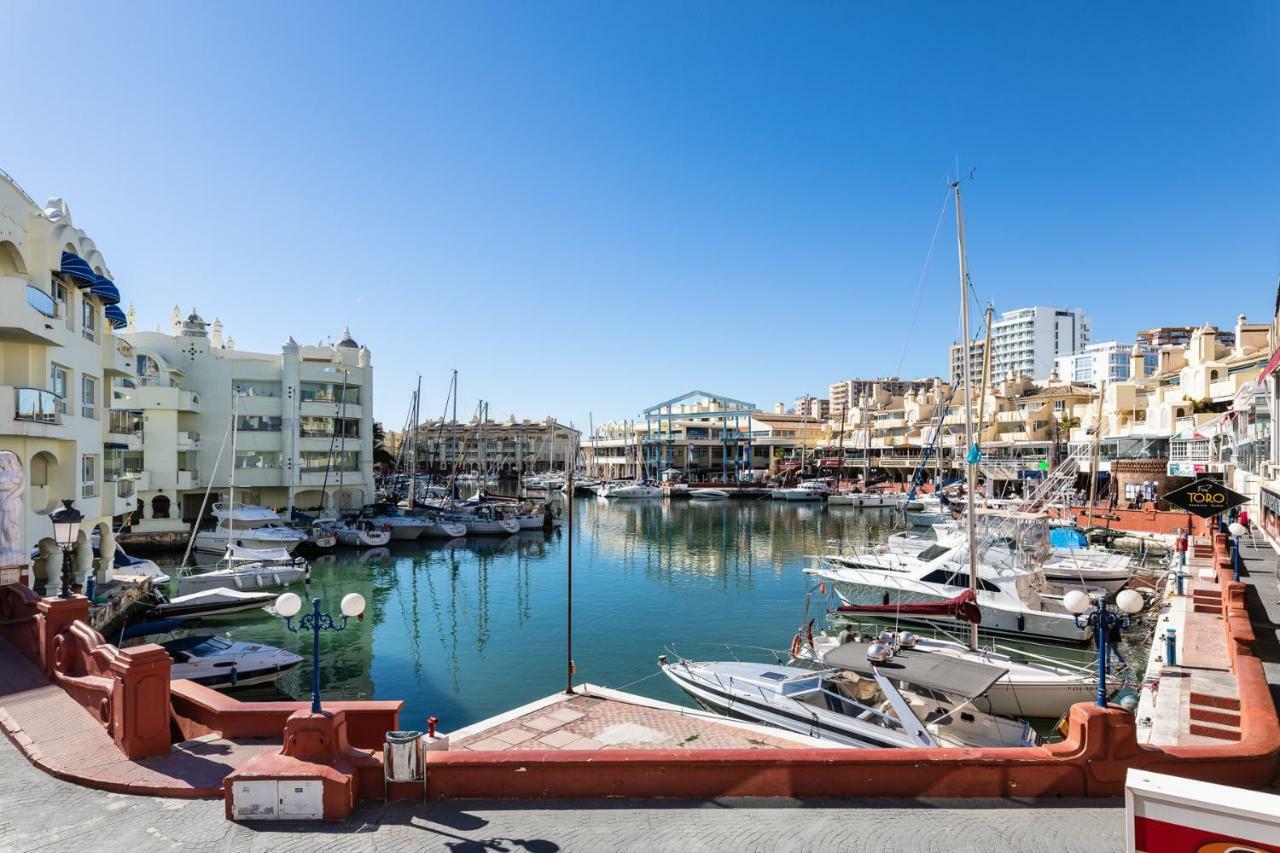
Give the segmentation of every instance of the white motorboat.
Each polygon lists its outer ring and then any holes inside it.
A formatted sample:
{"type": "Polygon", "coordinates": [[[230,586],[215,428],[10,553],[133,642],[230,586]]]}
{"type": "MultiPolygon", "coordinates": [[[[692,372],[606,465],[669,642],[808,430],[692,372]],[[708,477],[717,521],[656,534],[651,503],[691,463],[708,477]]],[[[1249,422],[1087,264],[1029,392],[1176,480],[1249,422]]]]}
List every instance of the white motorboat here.
{"type": "Polygon", "coordinates": [[[610,483],[603,486],[596,492],[599,497],[613,499],[649,499],[662,497],[662,491],[660,487],[644,482],[624,482],[610,483]]]}
{"type": "Polygon", "coordinates": [[[727,500],[730,494],[724,490],[712,488],[698,488],[689,490],[689,496],[691,500],[714,501],[727,500]]]}
{"type": "Polygon", "coordinates": [[[399,508],[384,504],[368,507],[360,514],[360,519],[369,521],[377,526],[383,526],[389,529],[392,539],[399,541],[413,541],[423,535],[431,525],[431,520],[422,516],[407,514],[399,508]]]}
{"type": "Polygon", "coordinates": [[[246,505],[234,502],[213,504],[212,513],[216,520],[215,528],[198,531],[195,535],[195,549],[201,552],[223,554],[232,543],[243,548],[262,549],[282,548],[291,552],[307,539],[306,534],[286,526],[277,513],[266,507],[246,505]]]}
{"type": "Polygon", "coordinates": [[[783,497],[788,501],[823,501],[829,496],[832,490],[824,481],[806,481],[793,488],[783,489],[783,497]]]}
{"type": "Polygon", "coordinates": [[[1002,718],[977,710],[970,704],[1005,672],[998,667],[971,661],[951,661],[943,668],[925,656],[895,655],[879,644],[847,643],[829,653],[822,669],[734,661],[724,662],[659,661],[663,672],[703,708],[858,748],[1030,746],[1039,742],[1035,731],[1025,721],[1002,718]]]}
{"type": "MultiPolygon", "coordinates": [[[[943,604],[956,601],[970,586],[967,547],[935,546],[940,552],[928,560],[893,554],[831,555],[821,558],[819,568],[805,570],[832,583],[844,606],[867,613],[884,612],[902,620],[947,625],[969,622],[965,619],[942,613],[917,614],[902,605],[943,604]]],[[[988,550],[984,561],[980,562],[974,601],[981,615],[980,626],[985,631],[1040,637],[1061,642],[1083,643],[1092,636],[1092,628],[1077,626],[1074,615],[1065,609],[1061,599],[1066,590],[1050,584],[1038,568],[1020,566],[1007,552],[988,550]]]]}
{"type": "Polygon", "coordinates": [[[213,570],[198,573],[182,570],[177,581],[180,594],[221,587],[243,590],[260,590],[286,586],[309,579],[310,567],[306,559],[291,556],[285,549],[251,549],[234,546],[229,546],[224,557],[213,570]]]}
{"type": "Polygon", "coordinates": [[[918,499],[913,502],[903,504],[903,515],[908,524],[918,527],[931,527],[938,524],[943,524],[953,521],[954,516],[949,505],[944,503],[938,495],[929,495],[918,499]]]}
{"type": "Polygon", "coordinates": [[[223,637],[197,635],[167,641],[160,644],[173,658],[170,674],[172,679],[185,679],[216,689],[248,686],[274,682],[285,672],[298,665],[302,659],[299,655],[273,646],[235,641],[223,637]]]}
{"type": "MultiPolygon", "coordinates": [[[[1073,668],[1047,661],[1023,661],[991,649],[970,649],[962,643],[945,640],[917,637],[909,632],[886,632],[880,634],[877,641],[897,649],[910,649],[917,654],[928,654],[954,660],[971,661],[1000,668],[1005,671],[974,704],[981,709],[995,714],[1018,717],[1058,718],[1074,703],[1091,700],[1096,694],[1096,674],[1089,668],[1073,668]]],[[[823,634],[801,642],[795,663],[823,664],[828,653],[846,643],[862,640],[850,631],[842,631],[834,636],[823,634]]]]}
{"type": "Polygon", "coordinates": [[[131,556],[117,543],[112,566],[114,574],[117,578],[144,578],[150,581],[154,588],[166,584],[170,581],[170,577],[153,560],[131,556]]]}
{"type": "Polygon", "coordinates": [[[211,617],[261,608],[270,604],[277,597],[275,592],[249,592],[219,587],[170,598],[155,590],[151,596],[158,602],[150,607],[149,616],[159,618],[194,617],[211,617]]]}
{"type": "Polygon", "coordinates": [[[348,547],[380,547],[386,545],[391,539],[391,525],[376,524],[368,519],[359,518],[352,520],[344,520],[330,521],[325,523],[328,528],[335,536],[339,544],[348,547]]]}

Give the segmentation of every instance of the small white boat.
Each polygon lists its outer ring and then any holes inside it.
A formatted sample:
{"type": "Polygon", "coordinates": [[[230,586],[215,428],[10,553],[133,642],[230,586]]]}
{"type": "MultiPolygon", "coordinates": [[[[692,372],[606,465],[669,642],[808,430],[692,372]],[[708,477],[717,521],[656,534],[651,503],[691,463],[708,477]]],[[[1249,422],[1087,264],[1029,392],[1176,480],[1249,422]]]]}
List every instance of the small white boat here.
{"type": "Polygon", "coordinates": [[[661,488],[645,482],[637,482],[631,483],[622,482],[615,484],[608,484],[596,492],[599,497],[614,499],[644,499],[659,498],[663,495],[661,488]]]}
{"type": "Polygon", "coordinates": [[[727,500],[730,494],[725,490],[710,488],[698,488],[689,491],[689,498],[695,500],[712,501],[727,500]]]}
{"type": "Polygon", "coordinates": [[[302,659],[299,655],[273,646],[235,641],[221,637],[196,635],[167,641],[160,644],[173,658],[170,674],[172,679],[186,679],[211,688],[220,689],[270,683],[275,682],[282,674],[298,665],[302,659]]]}
{"type": "Polygon", "coordinates": [[[334,534],[339,544],[348,547],[370,548],[385,546],[391,539],[391,525],[377,524],[367,519],[356,519],[351,521],[343,520],[327,522],[327,526],[334,534]]]}
{"type": "Polygon", "coordinates": [[[159,618],[194,617],[211,617],[253,609],[259,609],[270,604],[277,597],[275,592],[249,592],[219,587],[170,598],[155,590],[152,597],[158,602],[150,608],[149,616],[159,618]]]}
{"type": "Polygon", "coordinates": [[[796,487],[783,490],[783,497],[788,501],[824,501],[832,491],[827,484],[820,481],[807,481],[801,483],[796,487]]]}
{"type": "Polygon", "coordinates": [[[224,557],[214,570],[196,573],[186,570],[178,576],[178,589],[181,594],[222,587],[244,590],[260,590],[286,586],[309,579],[310,567],[306,559],[291,556],[285,549],[251,549],[229,546],[224,557]]]}
{"type": "Polygon", "coordinates": [[[218,502],[212,508],[212,513],[216,520],[215,528],[198,531],[195,536],[195,549],[207,553],[224,553],[229,545],[233,544],[247,548],[264,549],[282,548],[291,552],[307,539],[306,534],[286,526],[277,513],[267,507],[246,505],[234,502],[218,502]]]}
{"type": "Polygon", "coordinates": [[[170,577],[155,562],[149,559],[135,557],[127,554],[117,542],[112,568],[115,575],[136,578],[144,578],[150,580],[154,588],[169,583],[170,577]]]}

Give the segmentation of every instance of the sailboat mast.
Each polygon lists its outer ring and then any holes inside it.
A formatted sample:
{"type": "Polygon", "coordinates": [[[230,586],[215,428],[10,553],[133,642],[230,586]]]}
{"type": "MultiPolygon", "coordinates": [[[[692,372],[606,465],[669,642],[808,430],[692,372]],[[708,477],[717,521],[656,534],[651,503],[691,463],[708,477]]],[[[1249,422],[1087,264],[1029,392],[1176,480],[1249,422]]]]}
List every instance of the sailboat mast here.
{"type": "MultiPolygon", "coordinates": [[[[976,492],[977,466],[980,456],[975,443],[973,411],[973,401],[967,259],[960,182],[958,178],[952,185],[955,198],[961,304],[962,330],[965,425],[966,465],[966,523],[970,589],[976,596],[978,589],[978,571],[976,547],[976,522],[974,497],[976,492]]],[[[978,627],[976,623],[970,623],[969,645],[972,650],[978,648],[978,627]]]]}
{"type": "Polygon", "coordinates": [[[232,451],[229,481],[229,489],[230,495],[227,518],[228,524],[228,549],[233,544],[234,536],[235,488],[235,473],[237,461],[237,454],[236,450],[237,442],[238,399],[239,395],[238,390],[233,382],[233,394],[231,424],[231,447],[232,451]]]}

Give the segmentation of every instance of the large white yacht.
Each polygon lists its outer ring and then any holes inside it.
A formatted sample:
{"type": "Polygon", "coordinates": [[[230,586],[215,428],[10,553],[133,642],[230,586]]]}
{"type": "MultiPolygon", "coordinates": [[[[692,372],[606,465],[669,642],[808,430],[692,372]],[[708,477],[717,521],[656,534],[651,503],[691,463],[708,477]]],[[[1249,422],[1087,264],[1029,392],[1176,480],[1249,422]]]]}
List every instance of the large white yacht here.
{"type": "Polygon", "coordinates": [[[269,508],[242,504],[233,501],[215,503],[211,509],[216,522],[214,529],[197,531],[195,538],[195,548],[201,552],[224,554],[230,544],[252,549],[272,549],[283,548],[290,553],[307,539],[307,535],[284,524],[278,514],[269,508]]]}

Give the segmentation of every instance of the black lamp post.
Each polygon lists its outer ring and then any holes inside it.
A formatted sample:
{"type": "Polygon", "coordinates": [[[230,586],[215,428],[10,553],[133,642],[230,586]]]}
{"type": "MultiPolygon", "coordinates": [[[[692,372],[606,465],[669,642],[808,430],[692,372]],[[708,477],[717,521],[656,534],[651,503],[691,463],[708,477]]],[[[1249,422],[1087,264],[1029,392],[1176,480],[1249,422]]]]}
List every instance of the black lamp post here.
{"type": "Polygon", "coordinates": [[[73,507],[72,499],[62,499],[63,506],[49,515],[54,528],[55,540],[63,555],[61,573],[61,598],[68,599],[73,597],[72,587],[74,580],[74,568],[71,555],[77,539],[83,515],[73,507]]]}

